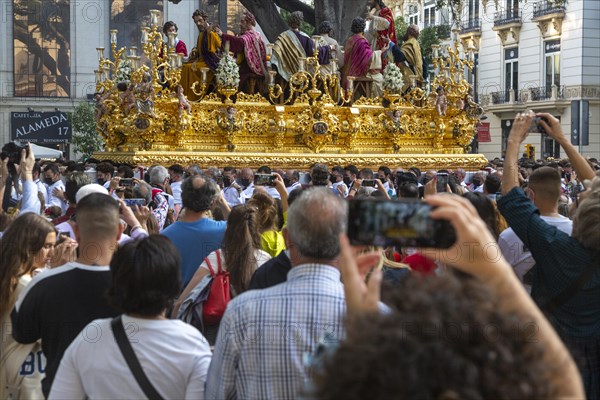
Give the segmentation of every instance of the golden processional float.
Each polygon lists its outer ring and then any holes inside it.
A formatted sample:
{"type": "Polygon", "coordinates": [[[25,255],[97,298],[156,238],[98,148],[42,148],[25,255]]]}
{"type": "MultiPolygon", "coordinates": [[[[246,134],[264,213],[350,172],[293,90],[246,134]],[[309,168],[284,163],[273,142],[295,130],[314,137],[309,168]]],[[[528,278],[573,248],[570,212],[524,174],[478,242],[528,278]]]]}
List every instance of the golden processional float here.
{"type": "Polygon", "coordinates": [[[464,70],[473,68],[473,49],[462,52],[466,57],[461,59],[458,41],[444,52],[437,46],[433,49],[436,74],[432,87],[443,87],[445,94],[442,111],[436,96],[417,87],[414,76],[409,78],[410,88],[402,90],[404,83],[397,67],[392,63],[385,69],[383,98],[359,97],[355,91],[356,79],[350,76],[347,91],[340,89],[338,75],[322,73],[316,54],[300,61],[300,70],[293,75],[285,88],[275,82],[276,71],[270,71],[263,94],[247,94],[238,90],[239,70],[233,58],[227,55],[222,57],[215,75],[215,91],[207,78],[209,69],[201,69],[201,79],[189,88],[199,100],[188,101],[180,84],[183,57],[175,53],[175,35],[171,33],[165,45],[159,25],[160,11],[151,9],[151,26],[141,29],[142,56],[135,47],[117,49],[117,30],[111,31],[111,58],[104,58],[104,48],[97,48],[100,66],[96,72],[96,112],[97,130],[106,143],[106,151],[94,154],[96,158],[143,165],[176,163],[209,166],[257,167],[264,164],[273,167],[306,169],[318,161],[332,166],[353,164],[363,167],[377,167],[381,165],[440,169],[453,168],[478,169],[488,162],[483,155],[467,154],[483,109],[471,99],[469,85],[464,78],[464,70]]]}

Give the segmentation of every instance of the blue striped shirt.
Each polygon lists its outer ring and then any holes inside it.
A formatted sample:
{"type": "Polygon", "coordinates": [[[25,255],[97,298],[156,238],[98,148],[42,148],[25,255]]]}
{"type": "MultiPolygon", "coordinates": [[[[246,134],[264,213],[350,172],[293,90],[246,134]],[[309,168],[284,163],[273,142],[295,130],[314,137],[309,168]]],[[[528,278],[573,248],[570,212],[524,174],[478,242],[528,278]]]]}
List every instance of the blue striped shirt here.
{"type": "Polygon", "coordinates": [[[345,314],[344,293],[339,271],[332,266],[315,264],[304,264],[291,268],[286,282],[270,288],[245,292],[230,302],[221,323],[212,361],[209,369],[205,394],[207,399],[290,399],[297,398],[308,380],[308,373],[303,362],[303,356],[313,352],[326,333],[335,340],[342,340],[344,333],[343,319],[345,314]]]}

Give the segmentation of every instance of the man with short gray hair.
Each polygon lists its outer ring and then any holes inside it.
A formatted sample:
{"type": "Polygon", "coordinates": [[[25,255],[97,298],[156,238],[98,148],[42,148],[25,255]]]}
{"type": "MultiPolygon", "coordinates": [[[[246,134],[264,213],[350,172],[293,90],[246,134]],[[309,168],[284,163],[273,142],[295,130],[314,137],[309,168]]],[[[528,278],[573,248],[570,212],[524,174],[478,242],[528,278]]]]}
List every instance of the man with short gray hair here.
{"type": "Polygon", "coordinates": [[[284,231],[292,267],[284,283],[264,290],[248,291],[236,297],[229,303],[221,323],[213,357],[207,379],[206,398],[265,398],[288,399],[297,398],[308,380],[308,372],[303,363],[303,355],[314,352],[320,341],[341,339],[344,332],[343,320],[345,313],[344,293],[337,264],[340,251],[339,235],[346,230],[347,208],[342,199],[332,194],[330,190],[316,187],[305,190],[292,204],[288,212],[288,224],[284,231]],[[306,218],[310,214],[319,218],[306,218]]]}

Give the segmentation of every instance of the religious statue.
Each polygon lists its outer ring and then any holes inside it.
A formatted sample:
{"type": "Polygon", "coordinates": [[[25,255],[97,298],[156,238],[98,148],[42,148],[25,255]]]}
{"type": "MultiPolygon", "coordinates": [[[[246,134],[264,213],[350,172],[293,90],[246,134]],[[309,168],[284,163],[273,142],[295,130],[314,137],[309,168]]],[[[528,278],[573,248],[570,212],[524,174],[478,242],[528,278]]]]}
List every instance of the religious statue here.
{"type": "Polygon", "coordinates": [[[96,102],[95,107],[95,117],[96,121],[97,121],[102,117],[108,112],[108,108],[104,101],[105,101],[109,94],[109,93],[104,94],[100,92],[96,92],[94,98],[96,102]]]}
{"type": "Polygon", "coordinates": [[[218,29],[215,30],[221,37],[222,44],[228,43],[230,49],[236,56],[239,67],[240,79],[240,90],[253,95],[256,91],[254,86],[256,82],[252,78],[259,77],[262,81],[268,75],[266,49],[260,34],[255,28],[256,22],[255,16],[246,10],[240,20],[240,35],[236,36],[223,33],[218,29]]]}
{"type": "Polygon", "coordinates": [[[136,101],[134,93],[134,85],[127,82],[120,82],[116,85],[119,92],[119,96],[121,100],[121,108],[124,115],[128,116],[131,110],[136,107],[136,101]]]}
{"type": "Polygon", "coordinates": [[[436,98],[434,104],[435,107],[439,116],[446,116],[447,108],[447,100],[445,94],[443,86],[439,86],[436,90],[436,98]]]}
{"type": "Polygon", "coordinates": [[[418,40],[419,34],[419,28],[415,25],[410,25],[407,30],[406,34],[404,35],[402,44],[399,49],[392,41],[389,41],[389,46],[393,56],[395,64],[396,62],[401,69],[404,80],[404,84],[403,91],[407,91],[411,87],[410,76],[416,76],[417,86],[420,86],[422,82],[426,80],[426,76],[424,74],[424,67],[422,54],[418,40]]]}
{"type": "Polygon", "coordinates": [[[221,40],[216,31],[217,28],[212,26],[208,21],[208,14],[202,10],[196,10],[193,14],[193,20],[199,31],[199,34],[196,47],[190,54],[188,63],[183,64],[181,74],[181,78],[180,82],[183,87],[185,96],[192,101],[196,101],[200,98],[193,92],[191,88],[194,82],[201,81],[201,68],[208,68],[207,83],[209,83],[213,80],[214,72],[218,65],[219,59],[218,52],[221,46],[221,40]]]}
{"type": "Polygon", "coordinates": [[[181,118],[185,109],[186,110],[188,115],[191,115],[191,105],[184,93],[182,85],[178,85],[176,90],[176,94],[178,99],[178,103],[179,117],[181,118]]]}
{"type": "MultiPolygon", "coordinates": [[[[394,21],[394,15],[390,8],[386,6],[382,0],[369,0],[367,5],[369,12],[367,19],[370,23],[369,30],[369,34],[373,39],[370,46],[375,50],[380,50],[387,49],[387,42],[390,41],[396,45],[397,45],[396,31],[394,21]]],[[[383,61],[382,68],[386,68],[387,62],[385,58],[383,61]]]]}
{"type": "MultiPolygon", "coordinates": [[[[290,29],[282,33],[278,38],[274,44],[272,52],[271,61],[272,66],[277,69],[278,73],[286,82],[289,81],[292,75],[299,71],[300,65],[300,59],[314,56],[314,44],[313,40],[299,29],[304,19],[303,13],[300,11],[291,12],[288,22],[290,29]]],[[[330,60],[331,49],[329,45],[318,47],[318,56],[320,64],[324,64],[330,60]]]]}
{"type": "Polygon", "coordinates": [[[144,72],[142,76],[142,82],[138,83],[135,87],[135,95],[137,108],[139,113],[149,115],[155,118],[154,109],[154,91],[152,85],[150,72],[144,72]]]}

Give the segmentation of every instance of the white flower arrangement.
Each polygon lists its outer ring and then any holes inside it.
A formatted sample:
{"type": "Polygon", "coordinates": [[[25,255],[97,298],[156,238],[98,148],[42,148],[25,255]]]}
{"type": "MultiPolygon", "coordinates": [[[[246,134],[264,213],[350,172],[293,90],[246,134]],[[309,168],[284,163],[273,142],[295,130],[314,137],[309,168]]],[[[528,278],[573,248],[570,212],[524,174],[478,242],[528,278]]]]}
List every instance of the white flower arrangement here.
{"type": "Polygon", "coordinates": [[[399,68],[395,63],[389,62],[385,68],[383,74],[383,89],[391,93],[401,94],[402,89],[404,84],[401,70],[399,68]]]}
{"type": "Polygon", "coordinates": [[[133,71],[132,63],[129,59],[126,59],[122,60],[117,71],[116,78],[115,77],[116,82],[129,81],[131,80],[131,75],[133,71]]]}
{"type": "Polygon", "coordinates": [[[240,82],[239,68],[235,60],[230,55],[224,55],[219,62],[216,71],[216,78],[218,86],[223,87],[228,87],[237,88],[240,82]]]}

